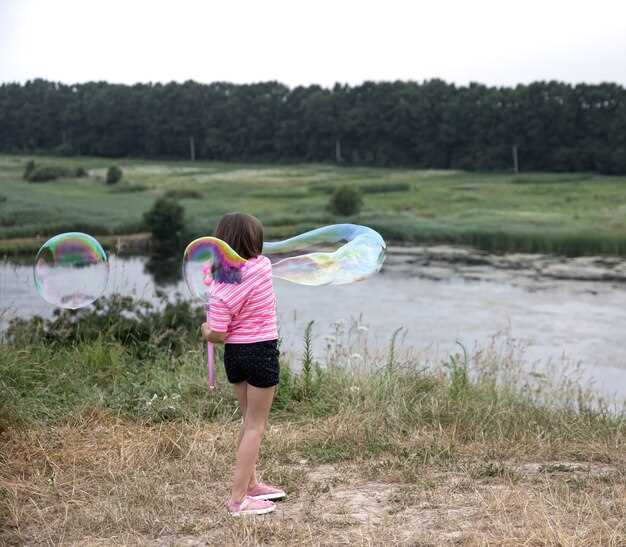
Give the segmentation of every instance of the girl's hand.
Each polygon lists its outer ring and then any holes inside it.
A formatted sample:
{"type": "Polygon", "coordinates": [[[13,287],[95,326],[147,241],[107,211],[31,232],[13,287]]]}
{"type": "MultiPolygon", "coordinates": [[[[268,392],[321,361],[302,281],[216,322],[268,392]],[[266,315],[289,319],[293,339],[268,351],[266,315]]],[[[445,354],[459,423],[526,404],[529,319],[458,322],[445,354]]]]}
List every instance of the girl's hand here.
{"type": "Polygon", "coordinates": [[[225,343],[226,333],[212,331],[206,321],[201,327],[202,336],[207,342],[216,343],[225,343]]]}

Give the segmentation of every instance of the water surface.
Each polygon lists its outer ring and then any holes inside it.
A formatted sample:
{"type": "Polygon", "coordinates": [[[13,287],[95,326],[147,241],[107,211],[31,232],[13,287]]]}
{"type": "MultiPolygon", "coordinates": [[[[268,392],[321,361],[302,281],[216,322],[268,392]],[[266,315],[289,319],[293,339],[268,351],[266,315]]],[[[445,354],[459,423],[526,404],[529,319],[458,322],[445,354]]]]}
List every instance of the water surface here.
{"type": "MultiPolygon", "coordinates": [[[[434,279],[418,266],[390,261],[383,273],[357,284],[331,287],[302,287],[279,280],[275,281],[281,332],[285,349],[297,355],[301,352],[303,331],[310,320],[314,320],[315,349],[319,355],[340,331],[352,327],[354,335],[373,352],[387,350],[393,332],[402,327],[401,341],[404,347],[410,347],[421,360],[432,363],[445,359],[450,352],[458,351],[457,340],[470,350],[490,345],[495,336],[511,339],[524,346],[526,361],[556,370],[567,364],[579,364],[601,394],[626,397],[626,292],[623,284],[545,279],[517,283],[498,272],[482,268],[483,275],[471,278],[455,275],[434,279]]],[[[0,263],[0,328],[12,317],[51,316],[53,309],[38,296],[33,285],[31,266],[0,263]]],[[[146,270],[148,261],[143,257],[120,258],[112,257],[108,294],[121,293],[157,301],[156,286],[152,275],[146,270]]],[[[187,298],[187,288],[179,281],[157,289],[171,295],[177,293],[187,298]]]]}

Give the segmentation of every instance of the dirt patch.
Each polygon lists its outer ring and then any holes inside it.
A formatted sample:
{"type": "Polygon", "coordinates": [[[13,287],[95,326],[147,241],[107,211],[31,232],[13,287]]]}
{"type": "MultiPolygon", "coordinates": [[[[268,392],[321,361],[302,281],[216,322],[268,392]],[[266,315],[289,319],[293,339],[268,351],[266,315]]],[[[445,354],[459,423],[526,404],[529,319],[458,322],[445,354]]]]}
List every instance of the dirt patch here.
{"type": "Polygon", "coordinates": [[[557,473],[566,474],[573,474],[577,476],[587,476],[597,478],[605,477],[618,472],[618,468],[612,465],[594,462],[584,462],[550,461],[552,462],[534,463],[512,464],[511,467],[517,471],[527,476],[537,475],[543,473],[553,474],[557,473]]]}
{"type": "Polygon", "coordinates": [[[82,428],[70,426],[17,433],[0,446],[5,455],[0,473],[0,545],[149,545],[154,547],[216,545],[576,545],[623,545],[626,534],[626,469],[622,460],[598,461],[488,461],[477,459],[452,461],[444,465],[425,464],[414,470],[404,466],[405,458],[320,464],[289,452],[289,447],[302,442],[311,434],[300,427],[272,427],[268,433],[266,455],[261,466],[266,481],[282,485],[289,494],[272,515],[239,519],[230,518],[224,509],[238,424],[199,426],[179,424],[149,427],[96,417],[82,428]]]}

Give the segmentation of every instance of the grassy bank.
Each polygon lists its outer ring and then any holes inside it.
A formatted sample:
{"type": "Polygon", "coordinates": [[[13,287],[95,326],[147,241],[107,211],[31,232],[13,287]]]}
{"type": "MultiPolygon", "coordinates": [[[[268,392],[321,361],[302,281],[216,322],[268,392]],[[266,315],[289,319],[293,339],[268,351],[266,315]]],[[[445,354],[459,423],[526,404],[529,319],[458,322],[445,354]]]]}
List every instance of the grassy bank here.
{"type": "Polygon", "coordinates": [[[519,175],[371,168],[343,168],[327,165],[259,165],[206,162],[154,162],[127,160],[37,158],[38,162],[70,168],[85,167],[90,177],[65,179],[37,184],[24,182],[21,177],[27,158],[0,155],[0,239],[41,236],[77,229],[101,235],[131,233],[142,231],[142,215],[160,195],[169,194],[180,199],[185,208],[191,234],[209,233],[220,215],[231,210],[247,210],[259,216],[266,226],[269,238],[281,238],[309,228],[341,220],[326,211],[330,191],[339,184],[359,185],[365,194],[365,206],[361,214],[348,220],[370,225],[381,231],[386,238],[399,241],[463,243],[494,251],[550,252],[569,255],[600,254],[626,255],[626,178],[576,174],[537,174],[519,175]],[[106,166],[118,163],[124,171],[124,179],[117,185],[108,186],[104,182],[106,166]]]}
{"type": "Polygon", "coordinates": [[[623,409],[608,409],[570,380],[540,377],[529,383],[512,353],[491,348],[472,355],[453,355],[441,366],[426,368],[395,349],[371,360],[369,368],[345,366],[353,357],[353,347],[333,347],[324,363],[303,356],[302,371],[296,375],[284,361],[280,385],[260,463],[266,480],[282,483],[290,495],[274,516],[250,521],[231,521],[223,511],[238,424],[237,406],[220,372],[217,393],[207,394],[203,355],[193,327],[203,314],[183,304],[171,304],[162,312],[124,300],[113,300],[78,316],[67,313],[49,323],[34,320],[15,324],[0,352],[0,523],[0,542],[15,544],[276,544],[444,544],[621,545],[626,534],[626,415],[623,409]]]}
{"type": "MultiPolygon", "coordinates": [[[[150,233],[137,233],[135,234],[105,235],[95,234],[98,240],[106,249],[115,251],[117,254],[121,251],[128,253],[146,254],[149,250],[150,246],[150,233]]],[[[47,236],[36,236],[32,237],[15,238],[0,240],[0,256],[7,257],[27,257],[32,258],[49,237],[47,236]]]]}

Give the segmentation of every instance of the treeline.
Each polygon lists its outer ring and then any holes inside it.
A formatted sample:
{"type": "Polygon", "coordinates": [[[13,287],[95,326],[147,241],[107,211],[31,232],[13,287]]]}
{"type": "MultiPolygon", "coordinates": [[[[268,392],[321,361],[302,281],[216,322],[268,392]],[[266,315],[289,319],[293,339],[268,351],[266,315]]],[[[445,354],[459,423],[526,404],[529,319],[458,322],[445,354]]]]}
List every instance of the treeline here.
{"type": "Polygon", "coordinates": [[[505,89],[475,84],[461,87],[438,80],[422,82],[368,82],[358,86],[336,85],[332,90],[316,86],[289,88],[276,82],[241,85],[220,82],[206,85],[190,81],[184,83],[119,85],[102,82],[68,85],[38,79],[24,84],[0,84],[0,152],[37,152],[114,157],[179,158],[244,161],[339,161],[349,164],[492,170],[512,169],[512,148],[517,147],[520,170],[591,171],[610,174],[626,172],[626,88],[615,84],[573,85],[556,82],[540,82],[505,89]]]}

